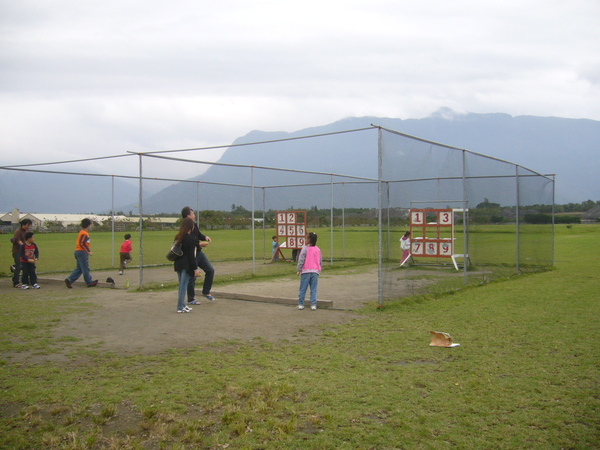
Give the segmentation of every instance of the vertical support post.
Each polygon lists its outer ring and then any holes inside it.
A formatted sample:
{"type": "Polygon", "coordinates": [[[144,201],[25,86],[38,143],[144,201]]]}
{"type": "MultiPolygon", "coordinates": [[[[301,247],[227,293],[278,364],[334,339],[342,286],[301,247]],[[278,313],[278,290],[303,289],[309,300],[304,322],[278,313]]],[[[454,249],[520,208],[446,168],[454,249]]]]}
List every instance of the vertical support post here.
{"type": "Polygon", "coordinates": [[[115,218],[114,204],[115,190],[114,186],[115,180],[114,174],[111,177],[112,186],[111,187],[112,190],[111,197],[111,250],[112,248],[111,255],[111,262],[113,268],[115,265],[115,224],[114,226],[115,218]]]}
{"type": "Polygon", "coordinates": [[[342,259],[345,260],[345,207],[346,197],[345,184],[346,183],[342,182],[342,234],[342,259]]]}
{"type": "Polygon", "coordinates": [[[334,189],[333,178],[333,173],[330,176],[330,265],[333,265],[334,245],[334,225],[333,221],[334,217],[333,213],[334,201],[334,194],[333,187],[334,189]]]}
{"type": "Polygon", "coordinates": [[[519,174],[519,166],[515,164],[516,186],[516,204],[515,208],[516,228],[516,270],[518,274],[520,271],[520,197],[519,174]]]}
{"type": "MultiPolygon", "coordinates": [[[[462,173],[463,195],[462,210],[463,208],[463,273],[464,285],[468,284],[467,261],[470,261],[469,251],[468,232],[468,196],[467,181],[466,177],[467,173],[466,160],[466,151],[462,150],[462,173]]],[[[453,230],[455,225],[453,223],[453,230]]]]}
{"type": "Polygon", "coordinates": [[[555,177],[553,174],[552,179],[552,266],[554,266],[555,262],[555,177]]]}
{"type": "Polygon", "coordinates": [[[200,227],[200,181],[197,181],[196,184],[197,189],[196,195],[197,199],[196,206],[196,222],[198,227],[200,227]]]}
{"type": "Polygon", "coordinates": [[[382,231],[382,162],[383,158],[382,139],[382,131],[381,127],[378,127],[378,306],[380,309],[383,305],[383,272],[382,249],[382,238],[383,240],[382,231]]]}
{"type": "Polygon", "coordinates": [[[254,175],[254,171],[255,167],[251,165],[251,200],[252,206],[251,219],[252,241],[252,272],[255,276],[256,272],[256,262],[255,227],[255,196],[254,175]]]}
{"type": "Polygon", "coordinates": [[[387,223],[387,233],[386,231],[387,239],[387,247],[386,258],[389,260],[391,257],[391,244],[390,221],[390,191],[389,182],[386,181],[386,189],[387,223]]]}
{"type": "Polygon", "coordinates": [[[263,227],[262,225],[263,233],[263,257],[262,255],[263,263],[265,259],[266,261],[266,191],[265,187],[262,187],[262,191],[263,211],[262,217],[263,219],[263,227]]]}
{"type": "Polygon", "coordinates": [[[139,206],[138,210],[139,216],[139,234],[140,238],[139,243],[139,288],[142,289],[143,287],[143,177],[142,158],[142,154],[138,154],[139,160],[139,197],[138,202],[139,206]]]}

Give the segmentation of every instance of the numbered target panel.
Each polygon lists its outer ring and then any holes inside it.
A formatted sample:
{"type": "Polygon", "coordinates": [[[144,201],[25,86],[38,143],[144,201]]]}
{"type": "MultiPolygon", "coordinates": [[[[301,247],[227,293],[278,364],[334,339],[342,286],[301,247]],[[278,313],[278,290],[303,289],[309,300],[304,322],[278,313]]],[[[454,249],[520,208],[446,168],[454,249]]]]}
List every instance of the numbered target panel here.
{"type": "Polygon", "coordinates": [[[411,252],[413,256],[444,258],[451,258],[453,254],[454,238],[454,213],[452,209],[410,209],[411,252]]]}
{"type": "Polygon", "coordinates": [[[276,213],[276,233],[279,238],[280,245],[285,242],[285,248],[301,248],[305,245],[305,241],[307,233],[307,211],[281,211],[276,213]]]}

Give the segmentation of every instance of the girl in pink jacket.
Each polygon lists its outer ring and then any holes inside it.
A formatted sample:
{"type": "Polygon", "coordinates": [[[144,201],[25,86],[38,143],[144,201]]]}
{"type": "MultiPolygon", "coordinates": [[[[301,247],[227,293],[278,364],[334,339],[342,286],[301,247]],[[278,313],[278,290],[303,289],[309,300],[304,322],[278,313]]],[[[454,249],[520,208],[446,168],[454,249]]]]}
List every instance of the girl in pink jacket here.
{"type": "Polygon", "coordinates": [[[300,310],[304,309],[304,300],[307,289],[310,285],[310,294],[311,310],[317,310],[317,298],[318,280],[322,265],[322,257],[321,250],[316,246],[317,240],[317,234],[310,232],[307,237],[308,244],[302,248],[298,259],[297,270],[297,276],[301,276],[300,283],[298,307],[300,310]]]}

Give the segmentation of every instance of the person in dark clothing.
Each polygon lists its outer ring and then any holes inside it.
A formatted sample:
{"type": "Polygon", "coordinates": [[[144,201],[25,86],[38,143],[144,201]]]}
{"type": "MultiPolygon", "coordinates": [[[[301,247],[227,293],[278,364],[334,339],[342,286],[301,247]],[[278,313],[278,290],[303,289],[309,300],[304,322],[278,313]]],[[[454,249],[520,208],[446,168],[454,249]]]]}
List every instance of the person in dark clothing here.
{"type": "MultiPolygon", "coordinates": [[[[205,274],[202,291],[202,296],[211,301],[215,300],[211,293],[215,270],[207,256],[202,250],[203,248],[208,246],[212,241],[210,237],[201,233],[197,224],[195,212],[188,205],[182,209],[182,218],[191,218],[194,223],[194,228],[191,234],[195,237],[198,243],[196,250],[196,261],[197,265],[205,274]]],[[[200,304],[195,298],[195,288],[196,278],[192,277],[189,281],[188,290],[187,288],[188,305],[200,304]]]]}
{"type": "Polygon", "coordinates": [[[21,288],[20,278],[21,268],[21,257],[20,253],[21,247],[25,242],[25,235],[29,230],[33,223],[31,219],[23,219],[20,223],[20,227],[16,230],[12,239],[12,253],[14,264],[13,283],[13,287],[17,288],[21,288]]]}
{"type": "Polygon", "coordinates": [[[39,257],[39,250],[35,242],[35,237],[33,232],[29,231],[25,234],[25,241],[20,250],[20,258],[22,274],[22,280],[21,285],[22,289],[29,289],[31,284],[31,289],[39,289],[40,287],[37,282],[36,264],[39,257]]]}
{"type": "Polygon", "coordinates": [[[187,313],[193,310],[185,304],[185,297],[190,279],[194,279],[201,274],[196,261],[196,249],[198,245],[198,241],[192,233],[195,225],[193,219],[189,218],[185,218],[182,223],[179,232],[176,236],[175,241],[181,244],[182,254],[174,262],[174,269],[177,273],[179,282],[178,296],[177,313],[187,313]]]}

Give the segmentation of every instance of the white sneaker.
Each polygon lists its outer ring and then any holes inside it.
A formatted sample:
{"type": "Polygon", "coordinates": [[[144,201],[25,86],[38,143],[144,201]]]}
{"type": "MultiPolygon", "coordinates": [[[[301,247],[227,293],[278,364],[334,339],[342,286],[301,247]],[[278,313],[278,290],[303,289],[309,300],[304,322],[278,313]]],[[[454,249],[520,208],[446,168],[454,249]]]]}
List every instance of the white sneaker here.
{"type": "Polygon", "coordinates": [[[21,284],[21,289],[29,289],[29,285],[23,284],[22,286],[21,284]]]}
{"type": "Polygon", "coordinates": [[[311,305],[311,310],[316,310],[317,308],[317,306],[315,305],[311,305]]]}
{"type": "Polygon", "coordinates": [[[187,306],[184,306],[183,310],[186,312],[191,312],[193,308],[191,308],[186,305],[187,306]]]}
{"type": "Polygon", "coordinates": [[[40,286],[36,283],[31,287],[34,289],[39,289],[42,287],[40,286]]]}
{"type": "Polygon", "coordinates": [[[304,305],[299,305],[298,308],[299,310],[303,310],[304,309],[304,305]]]}

